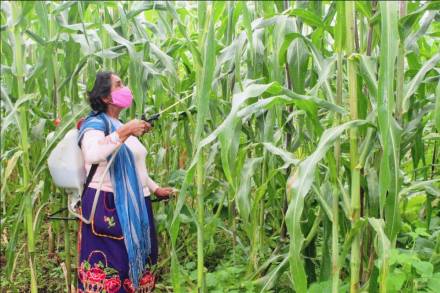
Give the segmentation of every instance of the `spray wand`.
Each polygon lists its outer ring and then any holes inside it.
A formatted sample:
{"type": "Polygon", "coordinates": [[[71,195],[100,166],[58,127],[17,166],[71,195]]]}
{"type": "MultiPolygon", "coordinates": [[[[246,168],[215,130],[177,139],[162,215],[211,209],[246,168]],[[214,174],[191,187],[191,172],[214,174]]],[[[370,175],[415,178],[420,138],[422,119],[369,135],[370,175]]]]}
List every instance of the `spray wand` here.
{"type": "MultiPolygon", "coordinates": [[[[194,94],[192,93],[183,98],[179,100],[175,103],[166,108],[151,116],[147,118],[145,114],[142,114],[141,119],[147,122],[152,126],[154,126],[154,122],[159,119],[162,114],[168,111],[176,106],[186,100],[194,94]]],[[[187,115],[187,111],[183,111],[178,114],[179,119],[180,117],[184,117],[187,115]]],[[[194,113],[195,112],[195,108],[191,107],[189,110],[190,113],[194,113]]]]}
{"type": "MultiPolygon", "coordinates": [[[[154,122],[159,119],[162,114],[168,111],[176,106],[186,100],[193,95],[193,94],[194,93],[190,94],[173,104],[157,113],[147,118],[145,113],[141,115],[141,119],[147,122],[152,126],[154,126],[154,122]]],[[[182,118],[186,117],[188,112],[190,113],[194,113],[196,112],[196,108],[194,107],[190,107],[187,111],[183,111],[178,113],[177,119],[179,120],[182,118]]],[[[157,202],[170,199],[169,198],[169,196],[164,196],[166,197],[156,197],[155,199],[151,199],[152,202],[157,202]]]]}

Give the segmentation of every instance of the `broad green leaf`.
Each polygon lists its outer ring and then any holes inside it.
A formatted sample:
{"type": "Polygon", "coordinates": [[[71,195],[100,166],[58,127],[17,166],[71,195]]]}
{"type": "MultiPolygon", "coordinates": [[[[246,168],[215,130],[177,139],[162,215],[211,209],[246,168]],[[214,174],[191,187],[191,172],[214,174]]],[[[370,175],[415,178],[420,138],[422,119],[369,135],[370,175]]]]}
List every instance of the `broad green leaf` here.
{"type": "Polygon", "coordinates": [[[377,66],[372,58],[364,55],[360,55],[359,62],[360,73],[363,77],[365,80],[368,87],[368,91],[371,95],[372,99],[371,98],[371,103],[374,108],[377,107],[377,103],[376,98],[378,91],[377,72],[376,70],[377,66]]]}
{"type": "Polygon", "coordinates": [[[292,89],[296,92],[302,94],[305,92],[305,86],[306,74],[308,65],[309,53],[307,49],[306,45],[302,38],[295,38],[290,44],[287,50],[286,61],[288,65],[289,74],[292,84],[292,89]]]}
{"type": "MultiPolygon", "coordinates": [[[[289,33],[285,35],[285,39],[282,44],[279,53],[279,61],[280,63],[284,62],[286,52],[289,47],[291,42],[295,41],[298,38],[302,39],[306,45],[314,62],[315,67],[317,72],[321,74],[325,69],[326,65],[327,67],[329,63],[325,63],[324,59],[314,44],[307,38],[297,33],[289,33]]],[[[323,84],[323,88],[328,97],[328,100],[332,103],[334,103],[334,95],[331,89],[327,79],[327,75],[323,75],[325,76],[321,79],[323,84]]],[[[305,72],[301,72],[302,74],[305,72]]]]}
{"type": "Polygon", "coordinates": [[[366,177],[368,188],[368,203],[369,207],[370,215],[375,217],[379,217],[380,211],[379,195],[378,184],[378,178],[376,169],[372,168],[368,168],[366,171],[366,177]]]}
{"type": "Polygon", "coordinates": [[[440,132],[440,83],[437,84],[435,95],[436,99],[435,100],[435,109],[433,117],[435,128],[436,126],[437,132],[440,132]]]}
{"type": "Polygon", "coordinates": [[[276,267],[267,274],[260,280],[257,280],[258,283],[262,283],[262,287],[260,293],[266,292],[274,286],[276,282],[284,271],[284,269],[287,265],[289,260],[289,257],[287,255],[283,256],[284,258],[276,267]]]}
{"type": "Polygon", "coordinates": [[[244,166],[241,174],[240,183],[235,198],[237,202],[237,206],[241,217],[245,222],[248,221],[251,205],[249,195],[250,189],[251,191],[252,177],[257,167],[261,163],[262,159],[261,157],[258,158],[251,158],[247,159],[244,166]]]}
{"type": "Polygon", "coordinates": [[[267,151],[268,151],[273,154],[281,157],[285,163],[282,168],[286,168],[291,165],[296,165],[299,163],[299,159],[298,161],[293,154],[285,150],[275,146],[271,143],[265,142],[263,144],[267,151]]]}
{"type": "Polygon", "coordinates": [[[424,278],[430,278],[432,275],[434,270],[433,265],[432,263],[425,261],[417,261],[419,262],[415,262],[412,264],[416,270],[419,275],[424,278]]]}
{"type": "Polygon", "coordinates": [[[349,128],[354,127],[358,127],[366,124],[369,122],[362,120],[355,121],[351,121],[335,127],[327,129],[322,135],[320,141],[315,150],[307,159],[301,162],[296,173],[290,178],[294,181],[288,187],[289,192],[296,196],[297,195],[300,197],[304,198],[307,194],[311,187],[313,180],[313,174],[318,163],[324,156],[327,150],[331,147],[334,142],[343,132],[349,128]]]}
{"type": "Polygon", "coordinates": [[[399,20],[399,24],[400,28],[399,29],[400,37],[402,40],[406,39],[411,30],[415,26],[419,24],[420,18],[424,15],[427,10],[438,10],[440,9],[440,5],[438,2],[432,1],[434,2],[427,2],[417,9],[409,13],[403,17],[399,20]]]}
{"type": "Polygon", "coordinates": [[[404,45],[405,43],[405,48],[409,50],[414,49],[415,46],[418,39],[425,34],[431,23],[434,19],[437,13],[437,11],[433,10],[435,11],[428,11],[427,15],[421,20],[420,27],[417,31],[409,35],[405,40],[404,45]]]}
{"type": "Polygon", "coordinates": [[[153,54],[158,58],[165,67],[167,70],[169,75],[170,74],[175,79],[177,79],[177,75],[175,66],[172,58],[166,54],[161,50],[155,45],[155,44],[151,43],[149,44],[152,54],[153,54]]]}
{"type": "Polygon", "coordinates": [[[297,8],[298,9],[293,9],[289,11],[289,15],[299,17],[305,23],[311,26],[319,27],[324,25],[322,21],[317,15],[310,11],[309,10],[297,8]]]}
{"type": "Polygon", "coordinates": [[[367,124],[366,121],[359,120],[357,121],[351,121],[341,125],[325,130],[315,151],[306,159],[300,163],[295,173],[288,179],[287,192],[289,196],[289,206],[286,215],[286,224],[291,238],[289,251],[290,265],[290,270],[294,283],[295,289],[300,292],[305,292],[307,287],[307,280],[302,260],[300,256],[304,239],[300,226],[302,213],[304,205],[304,199],[308,193],[313,183],[315,170],[318,163],[325,155],[328,150],[339,136],[346,130],[351,127],[356,127],[367,124]]]}
{"type": "Polygon", "coordinates": [[[310,91],[310,92],[313,96],[317,95],[317,90],[322,86],[324,90],[328,90],[329,86],[328,80],[334,73],[334,66],[336,62],[336,58],[335,57],[331,57],[331,58],[323,60],[322,61],[322,67],[319,67],[323,70],[321,72],[320,70],[319,78],[315,85],[310,91]]]}
{"type": "Polygon", "coordinates": [[[122,45],[126,47],[130,55],[134,60],[138,60],[138,54],[137,54],[135,49],[133,43],[119,35],[113,28],[111,25],[107,24],[103,24],[103,27],[114,41],[117,43],[122,45]]]}
{"type": "Polygon", "coordinates": [[[3,201],[4,199],[4,189],[6,188],[7,184],[6,184],[8,179],[15,167],[18,160],[22,154],[23,153],[20,149],[19,151],[16,151],[12,157],[7,161],[7,163],[6,167],[2,173],[2,184],[0,193],[2,198],[3,201]]]}
{"type": "Polygon", "coordinates": [[[417,73],[412,80],[408,83],[405,91],[406,93],[404,97],[403,104],[403,113],[405,113],[409,110],[410,100],[411,96],[415,93],[417,89],[423,81],[424,78],[427,73],[428,72],[432,69],[440,64],[440,53],[436,53],[431,59],[426,62],[423,66],[417,73]]]}
{"type": "Polygon", "coordinates": [[[8,112],[7,117],[2,117],[1,134],[2,139],[3,139],[8,128],[11,124],[15,123],[19,130],[21,132],[20,126],[18,109],[23,106],[23,104],[35,98],[35,94],[24,95],[26,96],[21,97],[13,104],[10,98],[5,89],[1,86],[1,97],[4,102],[3,104],[7,108],[8,112]]]}
{"type": "Polygon", "coordinates": [[[440,190],[438,187],[438,183],[440,179],[434,179],[432,180],[411,182],[411,185],[407,187],[401,189],[399,196],[400,197],[408,196],[411,192],[414,192],[422,190],[429,190],[431,194],[440,197],[440,190]],[[436,186],[437,183],[437,188],[436,186]]]}
{"type": "Polygon", "coordinates": [[[378,123],[383,153],[380,166],[379,181],[380,200],[383,208],[385,201],[386,228],[387,236],[393,244],[400,224],[400,219],[398,201],[398,195],[400,183],[399,173],[400,139],[401,128],[394,119],[392,115],[395,105],[394,89],[395,67],[395,61],[397,56],[398,46],[397,23],[398,18],[397,13],[397,2],[380,2],[379,6],[381,14],[381,44],[378,90],[377,100],[378,102],[378,123]]]}
{"type": "Polygon", "coordinates": [[[214,21],[212,17],[209,21],[209,26],[206,37],[205,44],[205,49],[203,55],[203,73],[201,77],[198,91],[196,104],[198,109],[197,116],[197,124],[194,136],[194,143],[198,144],[200,140],[205,122],[205,120],[209,110],[209,101],[215,66],[215,50],[214,27],[214,21]]]}
{"type": "Polygon", "coordinates": [[[390,254],[389,256],[391,246],[390,241],[384,232],[384,228],[385,224],[383,220],[384,219],[368,218],[370,224],[376,232],[378,239],[378,244],[377,252],[379,256],[381,270],[380,268],[380,279],[379,286],[380,286],[379,290],[384,293],[387,292],[387,286],[386,288],[388,273],[389,260],[390,254]]]}
{"type": "Polygon", "coordinates": [[[311,185],[313,190],[317,196],[318,201],[320,204],[330,222],[333,222],[333,214],[329,204],[326,199],[331,197],[331,190],[330,186],[327,181],[319,189],[315,184],[311,185]]]}

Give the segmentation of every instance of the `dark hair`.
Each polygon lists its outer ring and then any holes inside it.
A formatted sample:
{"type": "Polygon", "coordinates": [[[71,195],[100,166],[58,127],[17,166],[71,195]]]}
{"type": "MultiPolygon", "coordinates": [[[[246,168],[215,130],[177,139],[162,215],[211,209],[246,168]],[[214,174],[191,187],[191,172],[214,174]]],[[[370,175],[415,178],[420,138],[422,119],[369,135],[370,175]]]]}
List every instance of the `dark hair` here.
{"type": "Polygon", "coordinates": [[[99,72],[97,73],[94,85],[92,89],[88,94],[90,104],[92,109],[97,112],[106,112],[107,108],[107,105],[102,99],[109,96],[111,91],[112,82],[111,77],[113,73],[109,71],[105,71],[103,72],[99,72]]]}

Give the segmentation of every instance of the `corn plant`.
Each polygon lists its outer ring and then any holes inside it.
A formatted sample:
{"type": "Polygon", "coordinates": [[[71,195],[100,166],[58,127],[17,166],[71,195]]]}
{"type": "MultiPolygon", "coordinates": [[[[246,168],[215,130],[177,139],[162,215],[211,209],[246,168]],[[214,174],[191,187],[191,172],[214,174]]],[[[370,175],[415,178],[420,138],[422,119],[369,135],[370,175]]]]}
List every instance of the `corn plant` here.
{"type": "Polygon", "coordinates": [[[172,185],[180,190],[176,199],[154,207],[161,247],[158,268],[158,290],[165,292],[328,292],[411,292],[415,290],[436,291],[435,280],[440,275],[439,221],[440,41],[439,2],[371,1],[216,1],[206,2],[102,1],[24,2],[2,1],[1,6],[1,198],[2,267],[1,279],[4,286],[30,292],[69,290],[75,283],[75,246],[77,225],[47,221],[45,216],[67,205],[65,192],[54,187],[45,164],[50,151],[79,118],[87,115],[86,92],[92,87],[95,74],[101,70],[113,70],[135,93],[134,107],[122,113],[125,120],[156,113],[179,100],[190,97],[160,118],[151,133],[141,138],[148,150],[147,166],[151,176],[162,185],[172,185]],[[47,256],[59,255],[65,269],[54,283],[49,282],[37,263],[48,269],[47,256]]]}

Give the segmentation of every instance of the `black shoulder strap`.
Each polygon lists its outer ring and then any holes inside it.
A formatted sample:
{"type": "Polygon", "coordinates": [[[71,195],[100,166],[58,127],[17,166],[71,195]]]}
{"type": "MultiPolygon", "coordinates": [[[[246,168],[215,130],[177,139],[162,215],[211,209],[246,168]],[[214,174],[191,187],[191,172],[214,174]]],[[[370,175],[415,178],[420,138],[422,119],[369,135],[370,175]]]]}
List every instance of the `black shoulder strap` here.
{"type": "MultiPolygon", "coordinates": [[[[84,186],[82,194],[83,195],[85,191],[88,187],[91,181],[97,170],[99,164],[92,164],[91,168],[90,169],[89,173],[84,184],[84,186]]],[[[107,121],[103,121],[105,125],[105,130],[104,132],[105,136],[109,135],[109,128],[107,123],[105,122],[107,121]]]]}
{"type": "Polygon", "coordinates": [[[85,191],[88,187],[94,175],[95,174],[98,167],[98,164],[92,164],[91,168],[90,169],[89,173],[84,184],[83,193],[83,195],[85,191]]]}

